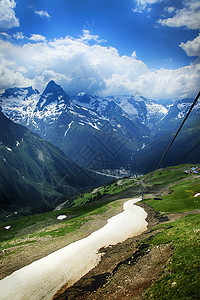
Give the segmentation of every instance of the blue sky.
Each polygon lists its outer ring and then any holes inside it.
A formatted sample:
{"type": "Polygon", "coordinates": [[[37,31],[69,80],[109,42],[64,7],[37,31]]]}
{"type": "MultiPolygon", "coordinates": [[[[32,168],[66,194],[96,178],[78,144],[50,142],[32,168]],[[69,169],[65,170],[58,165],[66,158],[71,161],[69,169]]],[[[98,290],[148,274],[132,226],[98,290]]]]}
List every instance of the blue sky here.
{"type": "Polygon", "coordinates": [[[161,99],[165,98],[194,96],[198,92],[200,75],[199,59],[200,49],[200,0],[179,0],[173,1],[153,0],[28,0],[0,0],[0,43],[1,66],[2,74],[0,82],[0,90],[10,87],[32,85],[40,90],[44,88],[46,83],[52,79],[63,86],[68,93],[75,94],[82,91],[94,94],[104,95],[115,94],[141,94],[149,98],[161,99]]]}

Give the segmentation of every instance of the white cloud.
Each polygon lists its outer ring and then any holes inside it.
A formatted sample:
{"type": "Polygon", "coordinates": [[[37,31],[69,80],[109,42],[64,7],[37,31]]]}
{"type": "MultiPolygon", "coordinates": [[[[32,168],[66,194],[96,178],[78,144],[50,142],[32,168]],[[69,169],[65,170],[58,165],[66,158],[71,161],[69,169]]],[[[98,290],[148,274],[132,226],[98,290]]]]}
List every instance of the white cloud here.
{"type": "Polygon", "coordinates": [[[30,86],[32,83],[32,81],[24,76],[23,73],[25,70],[24,68],[19,66],[13,61],[8,60],[4,58],[3,59],[1,55],[0,68],[0,90],[8,88],[9,86],[12,87],[16,86],[23,87],[30,86]]]}
{"type": "Polygon", "coordinates": [[[106,40],[100,39],[98,35],[91,35],[89,30],[87,30],[83,29],[83,34],[84,35],[80,36],[80,41],[86,42],[86,43],[90,41],[94,41],[98,43],[106,42],[106,40]]]}
{"type": "Polygon", "coordinates": [[[172,17],[165,19],[159,19],[158,23],[159,23],[164,26],[175,27],[185,27],[189,29],[200,29],[200,1],[198,0],[189,0],[191,1],[186,0],[188,1],[183,1],[183,8],[175,10],[175,15],[172,17]]]}
{"type": "Polygon", "coordinates": [[[50,16],[47,11],[42,11],[44,10],[38,11],[34,10],[36,11],[33,12],[41,17],[51,18],[50,17],[50,16]]]}
{"type": "Polygon", "coordinates": [[[166,7],[165,6],[164,11],[170,14],[174,12],[176,10],[175,7],[166,7]]]}
{"type": "Polygon", "coordinates": [[[0,89],[7,88],[14,86],[23,86],[32,85],[36,88],[42,91],[47,83],[52,79],[62,86],[69,94],[76,94],[83,91],[91,94],[104,95],[131,94],[139,94],[149,98],[166,98],[186,96],[194,96],[199,87],[200,71],[200,62],[196,60],[195,62],[188,66],[174,70],[161,69],[159,70],[152,70],[148,68],[146,64],[137,58],[134,50],[132,56],[120,56],[116,48],[110,47],[105,47],[98,44],[90,45],[82,38],[75,39],[68,36],[67,37],[44,42],[32,43],[27,43],[22,46],[17,46],[7,41],[0,41],[0,70],[2,70],[0,78],[0,89]]]}
{"type": "Polygon", "coordinates": [[[137,58],[136,51],[133,51],[131,57],[135,59],[137,58]]]}
{"type": "Polygon", "coordinates": [[[134,1],[135,7],[133,10],[133,12],[136,12],[141,13],[146,9],[148,9],[148,11],[150,10],[150,6],[156,3],[164,1],[165,0],[136,0],[134,1]]]}
{"type": "Polygon", "coordinates": [[[17,27],[21,24],[19,24],[19,19],[15,16],[15,12],[14,10],[16,6],[16,2],[13,0],[0,0],[0,28],[4,28],[8,29],[10,28],[17,27]]]}
{"type": "Polygon", "coordinates": [[[42,42],[46,40],[47,39],[43,36],[39,34],[32,34],[30,38],[28,39],[35,42],[42,42]]]}
{"type": "Polygon", "coordinates": [[[199,34],[194,40],[190,41],[188,41],[185,43],[182,42],[179,46],[185,51],[188,56],[199,56],[200,58],[200,32],[199,34]]]}
{"type": "Polygon", "coordinates": [[[17,40],[22,39],[26,38],[25,37],[23,33],[21,32],[18,32],[12,36],[17,39],[17,40]]]}
{"type": "Polygon", "coordinates": [[[1,32],[0,35],[5,38],[8,39],[12,38],[11,37],[10,35],[4,32],[1,32]]]}

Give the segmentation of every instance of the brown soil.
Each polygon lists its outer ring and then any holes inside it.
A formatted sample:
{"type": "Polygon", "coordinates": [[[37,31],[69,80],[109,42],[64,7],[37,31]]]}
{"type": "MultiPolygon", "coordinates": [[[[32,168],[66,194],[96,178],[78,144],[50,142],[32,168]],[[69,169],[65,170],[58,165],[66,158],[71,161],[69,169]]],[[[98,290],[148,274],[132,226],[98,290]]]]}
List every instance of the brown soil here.
{"type": "MultiPolygon", "coordinates": [[[[145,291],[147,289],[152,285],[154,281],[160,277],[173,251],[172,245],[161,245],[150,248],[149,242],[151,237],[163,230],[161,229],[152,231],[152,228],[160,222],[167,223],[178,219],[189,213],[175,213],[164,216],[154,212],[154,210],[146,204],[140,203],[139,205],[143,207],[148,214],[148,230],[138,236],[128,239],[124,242],[104,249],[100,249],[100,252],[104,254],[98,266],[93,269],[72,286],[64,285],[54,296],[53,300],[75,300],[97,300],[128,299],[132,300],[137,299],[142,299],[145,291]]],[[[190,213],[198,213],[198,211],[188,212],[190,213]]]]}
{"type": "Polygon", "coordinates": [[[111,247],[106,248],[99,250],[104,254],[99,264],[70,288],[67,284],[60,289],[53,298],[58,300],[69,299],[128,299],[141,299],[145,289],[150,286],[155,279],[157,279],[169,258],[172,251],[170,245],[155,247],[150,249],[148,240],[154,235],[161,231],[151,231],[152,227],[159,223],[159,216],[156,216],[154,210],[145,204],[141,204],[148,214],[148,230],[140,235],[129,239],[124,242],[111,247]]]}

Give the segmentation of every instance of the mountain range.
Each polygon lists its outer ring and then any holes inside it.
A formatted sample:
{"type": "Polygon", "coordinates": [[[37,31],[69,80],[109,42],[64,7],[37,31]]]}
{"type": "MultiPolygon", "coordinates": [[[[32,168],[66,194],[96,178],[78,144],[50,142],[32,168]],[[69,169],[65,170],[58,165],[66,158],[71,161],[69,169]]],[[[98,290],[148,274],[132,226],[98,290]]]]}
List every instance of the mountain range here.
{"type": "MultiPolygon", "coordinates": [[[[2,112],[13,121],[26,127],[30,130],[38,134],[44,139],[57,146],[71,159],[81,166],[88,169],[101,171],[105,169],[118,169],[122,167],[136,173],[139,172],[145,173],[153,169],[162,155],[182,121],[193,101],[193,99],[188,98],[174,101],[170,100],[165,102],[149,100],[141,96],[117,96],[101,97],[88,95],[83,92],[75,96],[70,96],[58,85],[54,81],[50,81],[42,93],[32,87],[22,88],[10,88],[0,95],[0,107],[2,112]]],[[[177,144],[163,165],[176,164],[180,156],[180,150],[183,155],[194,146],[198,139],[199,125],[200,104],[197,103],[192,112],[185,127],[177,140],[177,144]]],[[[192,157],[193,162],[199,159],[199,152],[197,148],[192,157]]]]}
{"type": "Polygon", "coordinates": [[[35,212],[39,212],[54,209],[60,202],[68,201],[69,206],[71,197],[76,194],[89,189],[99,186],[108,182],[109,178],[84,169],[65,156],[61,150],[43,139],[39,135],[32,132],[23,126],[16,124],[5,116],[0,112],[0,202],[0,212],[7,213],[16,211],[26,215],[35,212]]]}

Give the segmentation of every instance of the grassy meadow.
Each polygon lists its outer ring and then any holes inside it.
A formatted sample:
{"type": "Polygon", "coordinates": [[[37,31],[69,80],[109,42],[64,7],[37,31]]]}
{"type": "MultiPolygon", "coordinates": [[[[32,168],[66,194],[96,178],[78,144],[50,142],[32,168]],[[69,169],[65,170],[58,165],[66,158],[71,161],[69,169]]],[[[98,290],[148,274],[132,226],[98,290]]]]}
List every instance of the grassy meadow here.
{"type": "Polygon", "coordinates": [[[105,213],[111,206],[114,210],[120,205],[117,199],[127,198],[135,195],[139,196],[144,190],[144,202],[153,208],[157,212],[164,214],[184,214],[175,221],[166,223],[162,223],[152,230],[153,236],[149,242],[151,247],[162,244],[170,244],[173,250],[172,256],[167,264],[160,277],[144,295],[144,299],[199,299],[199,271],[200,263],[199,259],[200,225],[200,221],[198,209],[200,209],[200,197],[194,197],[195,193],[200,193],[200,174],[185,174],[184,171],[193,165],[182,165],[174,167],[170,167],[152,172],[141,177],[137,178],[126,178],[118,180],[94,190],[79,195],[75,197],[71,207],[66,208],[64,207],[60,210],[22,217],[18,216],[10,217],[0,224],[0,250],[6,249],[30,243],[34,243],[41,238],[50,237],[53,239],[59,238],[80,229],[83,225],[99,215],[105,213]],[[68,217],[61,221],[57,220],[57,216],[63,214],[68,217]],[[162,228],[161,232],[157,234],[153,234],[156,228],[162,228]],[[155,196],[159,194],[162,200],[154,200],[155,196]],[[8,225],[12,225],[8,231],[4,227],[8,225]]]}

